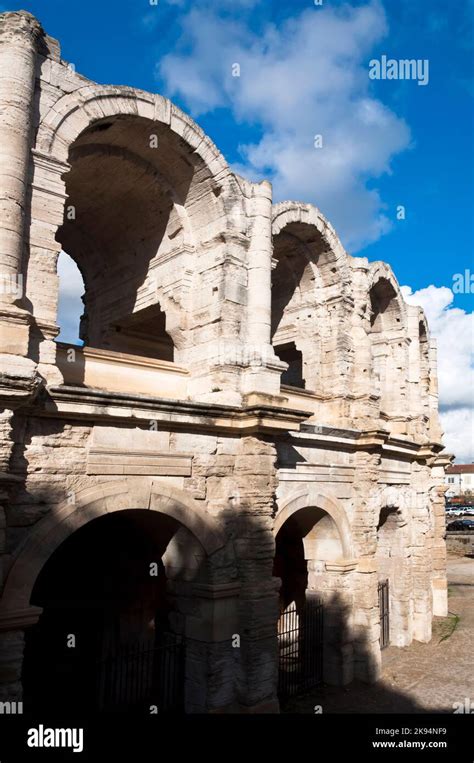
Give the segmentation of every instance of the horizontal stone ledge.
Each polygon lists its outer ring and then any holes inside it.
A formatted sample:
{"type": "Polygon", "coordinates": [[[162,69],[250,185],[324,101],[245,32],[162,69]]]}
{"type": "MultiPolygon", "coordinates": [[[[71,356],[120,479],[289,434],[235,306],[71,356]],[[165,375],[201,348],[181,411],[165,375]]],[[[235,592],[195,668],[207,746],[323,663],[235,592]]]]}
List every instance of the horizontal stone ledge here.
{"type": "Polygon", "coordinates": [[[22,609],[0,609],[0,632],[19,630],[35,625],[43,611],[41,607],[32,606],[22,609]]]}
{"type": "Polygon", "coordinates": [[[101,474],[128,475],[171,476],[191,476],[192,468],[192,454],[176,454],[167,452],[157,453],[152,451],[115,448],[103,448],[95,446],[90,448],[88,454],[86,471],[88,475],[101,474]]]}
{"type": "Polygon", "coordinates": [[[139,419],[180,427],[190,424],[201,429],[217,429],[248,434],[261,431],[266,432],[290,431],[297,430],[308,414],[296,410],[262,404],[244,407],[207,403],[197,403],[186,400],[175,399],[136,394],[112,392],[101,389],[68,385],[47,387],[46,393],[30,410],[37,415],[91,419],[125,420],[129,419],[135,422],[139,419]]]}
{"type": "Polygon", "coordinates": [[[193,587],[193,594],[199,597],[211,599],[216,599],[231,598],[239,596],[241,588],[240,582],[230,582],[232,583],[214,584],[195,584],[193,587]]]}
{"type": "Polygon", "coordinates": [[[327,572],[335,572],[346,573],[350,572],[354,570],[358,567],[358,560],[347,560],[343,559],[341,560],[331,561],[325,563],[325,568],[327,572]]]}
{"type": "MultiPolygon", "coordinates": [[[[362,430],[331,427],[323,425],[310,424],[305,422],[301,424],[300,430],[291,434],[296,440],[301,441],[306,439],[312,443],[324,442],[336,444],[346,450],[357,451],[377,452],[385,458],[412,460],[426,460],[425,452],[420,456],[421,445],[412,440],[395,438],[386,430],[362,430]]],[[[399,484],[408,484],[407,476],[399,478],[399,484]]]]}

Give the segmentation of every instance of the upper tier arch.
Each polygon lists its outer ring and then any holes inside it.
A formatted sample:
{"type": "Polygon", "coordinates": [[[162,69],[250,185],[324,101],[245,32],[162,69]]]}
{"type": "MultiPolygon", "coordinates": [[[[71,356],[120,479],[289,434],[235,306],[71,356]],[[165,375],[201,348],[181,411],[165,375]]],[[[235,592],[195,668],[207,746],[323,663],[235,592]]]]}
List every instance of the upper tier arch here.
{"type": "Polygon", "coordinates": [[[227,162],[214,144],[193,120],[167,99],[162,96],[126,86],[109,86],[94,84],[89,84],[63,96],[50,108],[40,124],[37,136],[37,148],[52,155],[58,160],[67,162],[69,147],[83,131],[99,120],[109,117],[136,115],[167,126],[196,152],[206,165],[216,180],[231,174],[227,162]]]}

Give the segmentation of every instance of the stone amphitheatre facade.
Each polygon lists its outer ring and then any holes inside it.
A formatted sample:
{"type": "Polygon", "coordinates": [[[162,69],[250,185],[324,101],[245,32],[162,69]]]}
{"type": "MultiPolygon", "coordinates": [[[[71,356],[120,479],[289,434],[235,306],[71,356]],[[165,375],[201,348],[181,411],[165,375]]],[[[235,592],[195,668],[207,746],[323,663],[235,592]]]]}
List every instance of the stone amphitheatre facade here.
{"type": "Polygon", "coordinates": [[[444,531],[444,468],[438,412],[435,348],[422,309],[405,304],[389,265],[347,255],[330,223],[313,205],[292,201],[274,204],[269,182],[252,183],[233,173],[213,143],[188,116],[162,96],[127,87],[98,85],[61,60],[59,46],[29,13],[0,15],[0,340],[1,344],[0,699],[14,701],[44,693],[72,633],[78,640],[68,660],[84,666],[98,654],[83,644],[99,634],[109,643],[138,641],[158,622],[185,645],[183,687],[185,712],[278,712],[279,624],[281,613],[294,601],[300,619],[306,602],[316,598],[323,606],[323,681],[335,684],[377,679],[381,665],[379,581],[389,580],[390,643],[400,646],[431,639],[432,615],[446,615],[447,597],[444,531]],[[83,348],[57,343],[58,255],[62,249],[75,260],[84,278],[83,348]]]}

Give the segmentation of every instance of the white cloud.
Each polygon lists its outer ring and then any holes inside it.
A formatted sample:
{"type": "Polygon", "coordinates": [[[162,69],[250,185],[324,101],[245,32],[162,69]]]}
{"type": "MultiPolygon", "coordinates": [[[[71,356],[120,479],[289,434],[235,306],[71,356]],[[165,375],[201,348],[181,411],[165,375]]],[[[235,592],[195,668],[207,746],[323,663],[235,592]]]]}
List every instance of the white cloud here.
{"type": "Polygon", "coordinates": [[[164,82],[167,95],[181,97],[195,118],[222,106],[230,108],[237,122],[256,126],[264,132],[260,140],[240,147],[244,160],[235,170],[256,180],[266,175],[273,180],[275,199],[295,198],[313,202],[325,212],[349,248],[354,251],[378,238],[392,226],[378,191],[367,187],[367,181],[389,172],[393,156],[410,146],[409,126],[380,101],[371,97],[368,64],[373,47],[387,34],[385,14],[380,2],[373,0],[364,6],[332,8],[328,6],[310,8],[276,27],[270,23],[258,34],[251,31],[240,15],[235,18],[221,16],[218,10],[197,6],[182,17],[183,34],[177,51],[165,56],[157,66],[157,74],[164,82]],[[322,134],[323,148],[314,148],[314,137],[322,134]],[[233,63],[240,64],[240,77],[232,77],[233,63]]]}
{"type": "Polygon", "coordinates": [[[81,298],[85,290],[82,276],[76,264],[68,254],[61,252],[59,256],[57,270],[59,278],[59,290],[58,323],[61,329],[58,341],[70,343],[79,343],[79,320],[84,308],[83,303],[81,298]]]}
{"type": "Polygon", "coordinates": [[[459,461],[472,461],[474,457],[474,313],[468,313],[461,309],[452,307],[454,295],[450,288],[431,285],[414,293],[408,285],[401,288],[406,302],[424,307],[427,316],[432,336],[437,339],[438,351],[438,372],[441,420],[445,433],[444,440],[448,451],[454,453],[459,461]]]}
{"type": "Polygon", "coordinates": [[[466,407],[441,412],[441,419],[444,432],[444,440],[447,451],[456,455],[456,462],[463,463],[472,463],[474,459],[474,409],[466,407]]]}

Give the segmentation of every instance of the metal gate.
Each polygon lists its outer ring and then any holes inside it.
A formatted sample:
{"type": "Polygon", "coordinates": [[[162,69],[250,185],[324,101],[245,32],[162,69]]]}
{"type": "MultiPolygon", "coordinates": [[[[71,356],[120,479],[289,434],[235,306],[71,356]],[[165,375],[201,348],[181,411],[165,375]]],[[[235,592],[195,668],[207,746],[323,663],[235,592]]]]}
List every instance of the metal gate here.
{"type": "Polygon", "coordinates": [[[144,643],[130,644],[123,646],[113,655],[100,662],[98,666],[96,703],[98,712],[128,712],[136,710],[141,712],[145,709],[150,712],[149,707],[155,705],[159,714],[183,712],[184,702],[184,667],[185,655],[183,638],[166,632],[161,638],[161,643],[157,644],[144,643]]]}
{"type": "Polygon", "coordinates": [[[323,653],[323,606],[321,602],[315,599],[308,599],[303,607],[297,607],[295,603],[290,604],[280,618],[278,631],[279,653],[279,669],[278,694],[281,701],[308,691],[322,682],[323,653]]]}
{"type": "Polygon", "coordinates": [[[378,583],[379,611],[380,609],[380,646],[382,650],[388,646],[390,642],[389,627],[389,580],[387,579],[378,583]]]}

